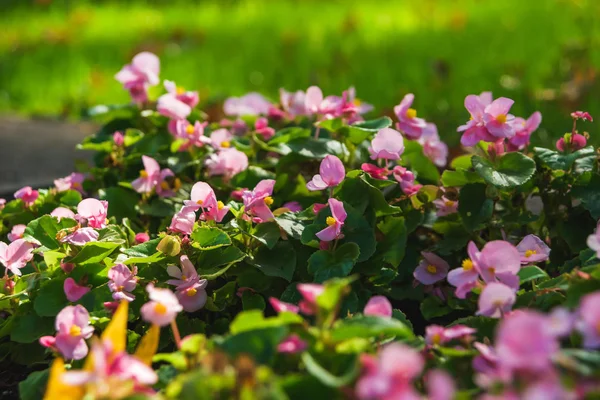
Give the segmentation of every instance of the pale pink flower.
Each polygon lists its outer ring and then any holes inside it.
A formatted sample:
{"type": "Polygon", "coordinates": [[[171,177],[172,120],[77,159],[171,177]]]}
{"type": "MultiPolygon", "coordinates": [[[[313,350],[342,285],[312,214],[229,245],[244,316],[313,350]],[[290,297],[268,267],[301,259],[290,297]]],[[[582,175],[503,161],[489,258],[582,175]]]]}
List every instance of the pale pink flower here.
{"type": "Polygon", "coordinates": [[[240,97],[231,97],[225,100],[223,107],[225,114],[229,116],[241,116],[250,115],[254,116],[259,115],[267,115],[272,104],[260,94],[255,92],[252,92],[240,97]]]}
{"type": "Polygon", "coordinates": [[[199,102],[199,96],[197,91],[187,91],[183,88],[176,85],[174,81],[164,80],[164,86],[168,93],[174,96],[178,100],[187,105],[193,109],[199,102]]]}
{"type": "Polygon", "coordinates": [[[315,313],[318,309],[317,302],[317,298],[322,294],[324,290],[324,286],[319,284],[297,284],[297,289],[303,299],[299,302],[299,308],[302,313],[306,315],[311,315],[315,313]]]}
{"type": "Polygon", "coordinates": [[[504,284],[496,282],[491,282],[485,286],[480,295],[478,302],[478,310],[477,314],[495,318],[499,318],[511,310],[516,300],[516,295],[514,290],[510,287],[504,284]]]}
{"type": "Polygon", "coordinates": [[[108,203],[107,201],[102,201],[92,198],[88,198],[81,201],[78,205],[76,219],[82,224],[95,229],[100,229],[105,228],[107,223],[108,203]]]}
{"type": "Polygon", "coordinates": [[[484,246],[481,252],[478,252],[474,259],[477,264],[480,276],[486,283],[500,281],[505,284],[516,290],[519,286],[519,279],[517,275],[521,267],[521,257],[516,247],[510,243],[505,241],[498,240],[489,242],[484,246]]]}
{"type": "Polygon", "coordinates": [[[0,242],[0,263],[5,266],[6,270],[11,272],[15,275],[19,276],[23,273],[19,270],[25,267],[28,262],[32,260],[34,245],[22,239],[17,239],[8,245],[4,242],[0,242]]]}
{"type": "Polygon", "coordinates": [[[168,266],[167,271],[170,277],[177,278],[168,280],[167,284],[176,286],[175,294],[184,310],[188,312],[194,312],[202,308],[206,304],[207,298],[206,287],[209,282],[205,279],[200,279],[194,266],[186,255],[182,255],[180,259],[181,265],[181,269],[173,265],[168,266]]]}
{"type": "Polygon", "coordinates": [[[198,208],[195,206],[183,206],[173,217],[170,225],[168,229],[173,232],[181,233],[187,235],[191,235],[196,220],[196,216],[195,211],[198,208]]]}
{"type": "Polygon", "coordinates": [[[197,120],[193,125],[186,119],[182,119],[178,120],[175,120],[173,133],[176,139],[184,140],[177,151],[184,151],[192,146],[201,147],[209,140],[204,134],[204,130],[208,124],[207,122],[201,123],[197,120]]]}
{"type": "Polygon", "coordinates": [[[137,272],[137,268],[134,266],[131,271],[126,265],[119,263],[113,266],[108,272],[108,279],[109,277],[108,287],[112,294],[113,299],[118,301],[121,300],[132,301],[136,298],[131,292],[136,288],[138,280],[136,276],[137,272]]]}
{"type": "Polygon", "coordinates": [[[69,360],[79,360],[84,358],[88,352],[88,348],[85,339],[89,339],[92,335],[94,329],[90,324],[90,317],[88,311],[81,305],[68,306],[61,310],[56,317],[55,325],[57,332],[56,339],[54,345],[63,356],[69,360]]]}
{"type": "Polygon", "coordinates": [[[578,312],[578,319],[576,327],[583,336],[583,347],[592,349],[595,348],[600,348],[600,291],[599,291],[583,296],[578,312]]]}
{"type": "Polygon", "coordinates": [[[307,189],[311,191],[317,191],[335,187],[341,183],[345,177],[345,169],[341,160],[337,157],[333,155],[327,155],[322,161],[320,165],[320,174],[314,175],[311,181],[306,184],[307,189]]]}
{"type": "Polygon", "coordinates": [[[403,167],[398,165],[394,167],[393,172],[393,176],[398,182],[403,193],[410,197],[416,194],[423,186],[419,184],[416,184],[414,175],[412,171],[410,171],[403,167]]]}
{"type": "Polygon", "coordinates": [[[423,259],[414,271],[413,276],[420,282],[425,285],[431,285],[444,279],[448,275],[449,265],[448,263],[435,254],[430,252],[422,252],[423,259]]]}
{"type": "Polygon", "coordinates": [[[116,146],[119,147],[123,146],[124,142],[124,136],[122,132],[118,131],[116,131],[113,135],[113,141],[116,146]]]}
{"type": "Polygon", "coordinates": [[[542,120],[542,116],[540,112],[536,111],[526,120],[522,118],[515,118],[512,123],[515,129],[515,135],[509,139],[509,146],[513,148],[511,149],[518,150],[522,149],[529,144],[530,138],[532,133],[537,130],[542,120]]]}
{"type": "Polygon", "coordinates": [[[286,338],[280,343],[278,345],[276,350],[280,353],[284,353],[293,354],[299,353],[305,350],[308,346],[306,342],[301,339],[298,335],[292,334],[286,338]]]}
{"type": "Polygon", "coordinates": [[[138,54],[133,58],[132,63],[124,66],[115,76],[116,80],[123,84],[124,88],[129,91],[134,102],[142,103],[148,100],[147,90],[149,86],[153,86],[159,83],[160,62],[157,56],[148,52],[143,52],[138,54]]]}
{"type": "Polygon", "coordinates": [[[278,313],[285,312],[289,312],[297,314],[299,311],[299,307],[293,304],[287,303],[279,300],[273,297],[269,297],[269,301],[274,310],[278,313]]]}
{"type": "Polygon", "coordinates": [[[66,218],[75,219],[75,213],[71,210],[65,207],[56,207],[50,214],[51,216],[56,217],[59,222],[62,218],[66,218]]]}
{"type": "Polygon", "coordinates": [[[417,111],[411,107],[414,100],[414,94],[411,93],[404,96],[400,104],[394,107],[394,112],[399,121],[396,126],[398,130],[404,132],[410,139],[418,139],[422,134],[428,123],[423,118],[417,118],[417,111]]]}
{"type": "Polygon", "coordinates": [[[424,379],[428,395],[428,400],[452,400],[455,398],[456,386],[451,376],[446,371],[439,369],[433,369],[427,373],[424,379]]]}
{"type": "Polygon", "coordinates": [[[365,315],[378,316],[390,318],[392,317],[392,305],[386,297],[382,296],[372,296],[369,300],[365,306],[363,313],[365,315]]]}
{"type": "Polygon", "coordinates": [[[0,198],[0,210],[1,210],[5,207],[6,203],[6,199],[2,198],[0,198]]]}
{"type": "Polygon", "coordinates": [[[82,227],[84,228],[79,228],[72,233],[69,234],[59,241],[63,243],[69,243],[76,246],[82,246],[89,242],[97,241],[99,237],[99,233],[93,228],[89,227],[82,227]]]}
{"type": "Polygon", "coordinates": [[[271,139],[275,134],[275,130],[272,128],[268,126],[268,122],[267,118],[261,117],[256,120],[255,125],[255,129],[258,134],[262,136],[265,141],[267,141],[271,139]]]}
{"type": "Polygon", "coordinates": [[[295,92],[288,92],[284,89],[280,89],[280,102],[283,109],[291,118],[295,118],[296,116],[303,115],[307,114],[305,103],[305,92],[299,90],[295,92]]]}
{"type": "Polygon", "coordinates": [[[150,301],[146,303],[142,306],[140,311],[143,319],[148,322],[161,326],[165,326],[174,321],[178,313],[182,311],[183,309],[177,297],[168,289],[155,288],[153,284],[151,283],[146,286],[150,301]]]}
{"type": "Polygon", "coordinates": [[[252,191],[246,191],[242,194],[243,204],[244,202],[245,212],[263,222],[266,222],[273,219],[274,217],[269,207],[273,204],[272,192],[275,184],[275,180],[268,179],[260,181],[252,191]]]}
{"type": "Polygon", "coordinates": [[[75,302],[77,301],[91,290],[90,287],[77,284],[73,278],[69,277],[64,282],[63,288],[65,294],[67,298],[70,302],[75,302]]]}
{"type": "Polygon", "coordinates": [[[450,200],[447,197],[443,196],[441,198],[433,201],[433,204],[437,207],[436,216],[441,217],[449,215],[458,212],[458,201],[450,200]]]}
{"type": "Polygon", "coordinates": [[[71,190],[75,190],[83,194],[84,193],[82,185],[85,179],[85,175],[81,173],[73,172],[69,176],[55,180],[54,183],[59,193],[60,192],[71,190]]]}
{"type": "Polygon", "coordinates": [[[521,240],[517,246],[517,250],[518,250],[521,257],[521,262],[523,265],[532,264],[548,260],[550,253],[550,248],[538,237],[534,235],[527,235],[521,240]]]}
{"type": "Polygon", "coordinates": [[[331,212],[331,216],[327,217],[326,221],[327,227],[324,229],[316,233],[317,238],[326,242],[332,241],[342,237],[342,228],[347,217],[347,215],[342,202],[333,198],[329,198],[328,203],[331,212]]]}
{"type": "Polygon", "coordinates": [[[404,151],[404,140],[400,132],[390,128],[384,128],[379,130],[371,142],[371,145],[368,150],[372,160],[380,159],[393,160],[399,160],[401,155],[404,151]]]}
{"type": "Polygon", "coordinates": [[[231,143],[234,137],[234,135],[227,129],[221,128],[223,129],[218,129],[212,132],[207,142],[211,144],[211,146],[217,150],[227,149],[231,148],[231,143]]]}
{"type": "Polygon", "coordinates": [[[341,115],[342,105],[343,103],[341,98],[333,96],[324,97],[321,89],[316,86],[312,86],[307,89],[305,97],[305,108],[308,115],[317,115],[327,119],[334,118],[341,115]]]}
{"type": "Polygon", "coordinates": [[[569,335],[574,327],[575,321],[575,315],[573,314],[567,309],[563,307],[557,307],[552,310],[552,312],[547,316],[548,320],[548,328],[552,334],[553,334],[557,337],[564,337],[569,335]]]}
{"type": "Polygon", "coordinates": [[[187,104],[179,99],[177,95],[170,93],[166,93],[159,97],[157,101],[157,110],[160,114],[169,118],[173,120],[185,119],[191,114],[192,108],[187,104]]]}
{"type": "Polygon", "coordinates": [[[11,232],[7,234],[8,239],[10,242],[14,242],[15,240],[22,239],[24,235],[27,226],[23,224],[17,224],[12,227],[11,232]]]}
{"type": "Polygon", "coordinates": [[[186,201],[185,203],[186,207],[193,207],[195,210],[200,209],[202,210],[201,219],[206,220],[212,220],[220,223],[230,209],[221,202],[217,200],[215,193],[211,186],[205,182],[197,182],[192,188],[190,195],[192,201],[186,201]]]}
{"type": "Polygon", "coordinates": [[[16,199],[20,199],[26,204],[24,205],[28,207],[31,206],[37,200],[39,196],[39,192],[38,191],[33,189],[29,186],[27,186],[20,189],[16,192],[15,191],[14,196],[16,199]]]}
{"type": "Polygon", "coordinates": [[[248,158],[246,154],[234,148],[228,148],[212,154],[206,159],[205,164],[208,169],[208,176],[221,175],[228,179],[248,168],[248,158]]]}
{"type": "Polygon", "coordinates": [[[142,160],[145,169],[140,171],[140,177],[132,182],[131,183],[133,188],[139,193],[151,193],[154,189],[158,195],[162,197],[171,197],[175,195],[174,190],[179,190],[180,183],[177,178],[173,178],[174,176],[173,172],[169,169],[161,169],[157,161],[150,157],[143,155],[142,160]]]}
{"type": "Polygon", "coordinates": [[[490,134],[498,138],[510,138],[514,136],[516,132],[512,123],[513,116],[509,114],[510,109],[514,103],[514,101],[504,97],[500,97],[484,108],[484,112],[483,119],[485,123],[485,127],[490,134]]]}
{"type": "Polygon", "coordinates": [[[303,209],[301,204],[295,201],[291,201],[282,205],[282,208],[286,208],[291,211],[289,212],[294,212],[294,213],[302,211],[303,209]]]}
{"type": "Polygon", "coordinates": [[[580,119],[586,120],[590,122],[594,121],[593,120],[592,116],[588,113],[590,112],[579,111],[576,111],[571,113],[571,117],[575,119],[575,120],[580,119]]]}
{"type": "Polygon", "coordinates": [[[469,111],[471,118],[466,124],[458,127],[457,132],[464,132],[461,138],[461,143],[465,146],[474,146],[480,141],[492,141],[497,140],[487,130],[485,126],[484,116],[486,107],[492,103],[492,96],[491,92],[484,92],[479,95],[470,95],[466,97],[464,102],[465,108],[469,111]]]}
{"type": "Polygon", "coordinates": [[[431,325],[427,326],[426,331],[425,340],[428,345],[441,345],[449,342],[453,340],[468,336],[474,334],[476,331],[476,329],[463,325],[459,324],[445,328],[443,326],[435,325],[431,325]]]}
{"type": "Polygon", "coordinates": [[[423,147],[423,152],[437,167],[443,167],[446,165],[448,156],[448,147],[439,137],[436,125],[432,123],[428,123],[421,136],[418,141],[423,147]]]}
{"type": "Polygon", "coordinates": [[[463,260],[461,268],[457,268],[449,271],[447,278],[449,283],[457,288],[455,293],[458,298],[465,298],[467,293],[469,293],[476,285],[479,275],[479,268],[477,262],[479,255],[479,251],[474,242],[470,242],[467,247],[469,258],[463,260]]]}

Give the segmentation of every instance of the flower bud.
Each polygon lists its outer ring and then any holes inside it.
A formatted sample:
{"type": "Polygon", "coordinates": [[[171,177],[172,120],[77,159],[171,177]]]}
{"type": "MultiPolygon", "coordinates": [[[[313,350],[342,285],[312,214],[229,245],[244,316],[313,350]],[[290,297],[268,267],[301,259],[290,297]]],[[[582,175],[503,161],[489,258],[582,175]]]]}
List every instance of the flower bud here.
{"type": "Polygon", "coordinates": [[[181,249],[181,243],[179,238],[174,236],[167,235],[161,240],[157,246],[157,250],[166,255],[171,256],[176,256],[180,253],[181,249]]]}

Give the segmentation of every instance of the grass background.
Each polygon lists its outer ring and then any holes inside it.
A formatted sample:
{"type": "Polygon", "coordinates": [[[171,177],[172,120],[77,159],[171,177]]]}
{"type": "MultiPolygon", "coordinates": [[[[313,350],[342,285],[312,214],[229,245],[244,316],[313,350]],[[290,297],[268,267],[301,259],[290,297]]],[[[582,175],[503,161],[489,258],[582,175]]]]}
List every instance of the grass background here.
{"type": "MultiPolygon", "coordinates": [[[[526,116],[537,109],[543,112],[543,129],[536,134],[535,142],[551,142],[570,129],[569,111],[584,108],[600,119],[600,0],[420,0],[378,1],[332,0],[112,1],[3,0],[0,11],[0,112],[79,118],[85,108],[97,104],[128,102],[128,96],[112,77],[137,51],[150,50],[161,56],[161,77],[171,79],[186,87],[200,90],[201,99],[211,101],[256,90],[276,100],[280,86],[289,90],[304,89],[313,83],[321,86],[326,94],[337,94],[353,84],[360,98],[376,105],[378,113],[389,113],[407,91],[415,93],[418,115],[437,123],[443,140],[457,143],[456,127],[469,117],[462,104],[465,95],[491,89],[495,95],[515,98],[514,114],[526,116]]],[[[584,127],[594,136],[600,129],[587,123],[584,127]]]]}

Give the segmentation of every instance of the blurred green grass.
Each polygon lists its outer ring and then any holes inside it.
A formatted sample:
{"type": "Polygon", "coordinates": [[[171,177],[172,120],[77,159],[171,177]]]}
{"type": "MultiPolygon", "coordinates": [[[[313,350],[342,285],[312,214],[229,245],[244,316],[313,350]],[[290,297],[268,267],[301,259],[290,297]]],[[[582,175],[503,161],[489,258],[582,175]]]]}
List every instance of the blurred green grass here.
{"type": "MultiPolygon", "coordinates": [[[[161,77],[200,91],[201,99],[215,99],[257,90],[276,100],[280,86],[289,90],[304,89],[313,83],[321,86],[326,94],[337,94],[353,84],[361,98],[376,105],[378,112],[388,112],[408,92],[415,92],[418,115],[437,123],[443,139],[457,143],[456,127],[468,118],[462,102],[467,94],[490,90],[496,95],[515,98],[514,114],[526,116],[539,109],[545,120],[535,142],[549,142],[571,128],[567,113],[574,109],[585,109],[600,119],[600,22],[600,0],[486,0],[318,1],[309,0],[181,1],[15,1],[6,0],[0,8],[0,112],[78,117],[82,109],[97,104],[127,102],[129,98],[112,76],[140,50],[150,50],[161,56],[161,77]]],[[[585,125],[592,135],[600,129],[585,125]]]]}

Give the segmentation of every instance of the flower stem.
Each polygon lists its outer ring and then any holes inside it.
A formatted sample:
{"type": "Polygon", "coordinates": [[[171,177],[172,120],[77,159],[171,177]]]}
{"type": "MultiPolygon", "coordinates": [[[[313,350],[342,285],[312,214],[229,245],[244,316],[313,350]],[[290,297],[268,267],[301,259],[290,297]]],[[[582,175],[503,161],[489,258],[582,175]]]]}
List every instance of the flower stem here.
{"type": "Polygon", "coordinates": [[[179,350],[181,347],[181,338],[179,330],[175,320],[174,318],[173,321],[171,323],[171,327],[173,334],[174,339],[177,347],[179,350]]]}

